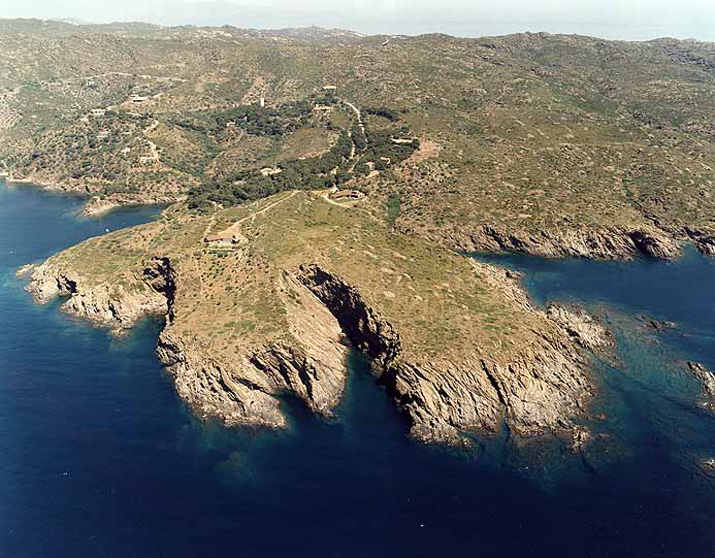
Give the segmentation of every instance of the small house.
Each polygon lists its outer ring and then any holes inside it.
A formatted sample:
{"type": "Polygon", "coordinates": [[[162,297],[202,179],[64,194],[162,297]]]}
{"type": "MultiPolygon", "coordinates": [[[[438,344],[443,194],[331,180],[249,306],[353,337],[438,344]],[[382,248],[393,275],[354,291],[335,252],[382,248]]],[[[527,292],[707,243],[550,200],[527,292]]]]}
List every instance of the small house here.
{"type": "Polygon", "coordinates": [[[342,200],[359,200],[364,198],[365,194],[358,190],[341,190],[331,194],[330,198],[337,201],[342,200]]]}
{"type": "Polygon", "coordinates": [[[234,243],[233,238],[229,237],[222,236],[221,234],[208,234],[204,239],[205,243],[210,246],[221,246],[223,247],[228,246],[234,243]]]}
{"type": "Polygon", "coordinates": [[[96,108],[91,110],[90,114],[94,117],[101,117],[105,116],[106,112],[106,109],[102,108],[96,108]]]}
{"type": "Polygon", "coordinates": [[[417,140],[417,138],[396,138],[392,137],[391,140],[393,144],[399,144],[397,145],[408,144],[414,144],[415,140],[417,140]]]}
{"type": "Polygon", "coordinates": [[[265,177],[276,175],[281,173],[282,171],[283,170],[277,167],[275,168],[271,167],[267,167],[260,170],[261,175],[265,177]]]}

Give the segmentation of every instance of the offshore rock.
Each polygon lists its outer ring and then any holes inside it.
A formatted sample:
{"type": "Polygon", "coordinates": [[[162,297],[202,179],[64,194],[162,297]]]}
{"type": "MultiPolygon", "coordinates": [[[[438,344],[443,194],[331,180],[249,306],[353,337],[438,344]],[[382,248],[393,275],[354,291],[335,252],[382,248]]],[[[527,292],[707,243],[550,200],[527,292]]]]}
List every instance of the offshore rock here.
{"type": "Polygon", "coordinates": [[[705,407],[715,410],[715,374],[700,363],[689,361],[686,364],[689,370],[700,383],[703,397],[706,398],[705,407]]]}

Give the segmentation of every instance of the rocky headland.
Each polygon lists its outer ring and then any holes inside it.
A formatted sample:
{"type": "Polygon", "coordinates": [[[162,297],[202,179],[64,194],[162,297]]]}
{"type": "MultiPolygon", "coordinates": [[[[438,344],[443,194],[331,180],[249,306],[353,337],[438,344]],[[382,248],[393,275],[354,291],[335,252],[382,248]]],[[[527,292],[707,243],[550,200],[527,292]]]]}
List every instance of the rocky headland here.
{"type": "Polygon", "coordinates": [[[514,433],[526,436],[552,431],[572,435],[577,431],[573,419],[584,413],[595,387],[589,369],[590,352],[613,342],[604,328],[580,309],[553,306],[546,312],[532,305],[514,273],[439,249],[428,243],[384,231],[360,210],[334,208],[317,195],[299,194],[277,204],[272,200],[199,218],[175,205],[157,222],[93,239],[57,255],[33,270],[28,288],[39,302],[65,296],[64,311],[118,331],[126,330],[147,314],[163,315],[167,321],[156,351],[174,380],[178,392],[201,416],[218,418],[228,425],[247,424],[280,428],[287,425],[281,406],[281,394],[292,393],[317,413],[328,417],[340,400],[346,380],[349,345],[370,358],[376,378],[385,387],[407,419],[412,436],[422,440],[460,443],[468,431],[496,431],[505,420],[514,433]],[[246,243],[217,250],[204,243],[205,232],[251,216],[242,229],[246,243]]]}

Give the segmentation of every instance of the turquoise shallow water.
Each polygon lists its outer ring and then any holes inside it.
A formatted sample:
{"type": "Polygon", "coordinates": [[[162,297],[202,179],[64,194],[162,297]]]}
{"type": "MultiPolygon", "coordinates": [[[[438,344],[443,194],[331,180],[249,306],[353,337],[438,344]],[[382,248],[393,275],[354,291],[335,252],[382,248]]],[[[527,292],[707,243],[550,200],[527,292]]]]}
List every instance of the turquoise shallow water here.
{"type": "Polygon", "coordinates": [[[193,557],[217,553],[243,557],[302,556],[478,556],[707,557],[715,555],[715,483],[694,464],[702,457],[715,454],[715,420],[697,407],[698,387],[683,371],[680,359],[694,359],[715,368],[714,264],[692,253],[679,263],[610,264],[506,258],[500,262],[527,271],[527,283],[536,300],[578,299],[603,316],[619,337],[619,365],[599,364],[596,377],[602,392],[593,406],[607,417],[592,424],[599,437],[584,455],[572,455],[558,439],[523,444],[503,433],[490,439],[479,439],[473,452],[423,447],[406,439],[404,424],[359,357],[352,357],[348,390],[334,421],[318,420],[295,401],[284,401],[293,425],[286,433],[233,429],[197,422],[179,400],[152,351],[161,323],[146,322],[130,338],[118,341],[57,311],[57,305],[34,306],[14,274],[16,268],[94,235],[151,219],[156,210],[136,208],[91,221],[76,218],[82,201],[23,187],[0,186],[0,557],[193,557]],[[642,312],[678,322],[680,328],[656,337],[632,317],[642,312]]]}

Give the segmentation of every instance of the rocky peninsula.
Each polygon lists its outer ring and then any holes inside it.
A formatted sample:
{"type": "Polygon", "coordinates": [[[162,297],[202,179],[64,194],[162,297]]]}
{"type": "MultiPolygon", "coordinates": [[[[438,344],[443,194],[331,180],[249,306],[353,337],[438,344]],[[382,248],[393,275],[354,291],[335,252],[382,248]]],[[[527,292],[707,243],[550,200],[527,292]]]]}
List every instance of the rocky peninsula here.
{"type": "Polygon", "coordinates": [[[532,305],[514,273],[470,260],[421,240],[388,231],[361,208],[335,207],[314,193],[286,194],[205,216],[189,213],[181,203],[170,208],[156,222],[95,238],[60,253],[33,269],[29,289],[39,303],[65,296],[62,310],[120,332],[127,330],[147,315],[166,316],[157,351],[181,395],[201,416],[218,418],[228,425],[247,424],[279,428],[287,426],[280,399],[285,392],[299,397],[312,411],[328,417],[341,398],[347,375],[346,360],[350,345],[370,359],[377,382],[384,386],[408,421],[412,436],[425,441],[460,443],[468,431],[496,431],[504,420],[516,434],[531,435],[552,431],[568,435],[574,431],[573,420],[584,412],[595,388],[588,364],[590,349],[611,343],[606,331],[579,310],[552,307],[546,312],[532,305]],[[221,246],[206,244],[205,237],[241,222],[241,242],[221,246]]]}

